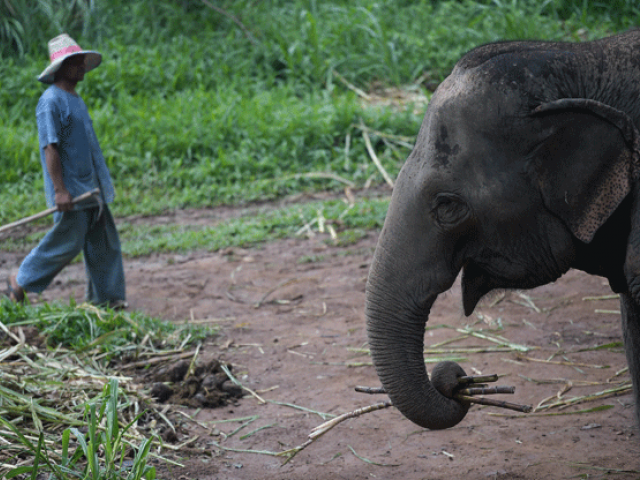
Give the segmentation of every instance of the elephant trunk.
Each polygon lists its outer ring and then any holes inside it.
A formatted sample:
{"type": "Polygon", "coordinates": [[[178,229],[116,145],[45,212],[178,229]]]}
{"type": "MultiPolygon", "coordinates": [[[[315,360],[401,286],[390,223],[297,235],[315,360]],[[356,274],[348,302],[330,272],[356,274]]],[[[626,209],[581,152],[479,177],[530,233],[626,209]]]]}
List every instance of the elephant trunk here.
{"type": "Polygon", "coordinates": [[[430,429],[443,429],[452,427],[461,421],[467,413],[469,405],[461,403],[452,398],[458,383],[458,377],[466,375],[460,366],[452,362],[439,363],[433,370],[431,383],[426,370],[423,355],[425,325],[431,308],[438,294],[449,289],[456,275],[439,282],[441,288],[428,286],[426,294],[420,295],[421,301],[417,301],[411,292],[417,284],[408,279],[406,272],[424,270],[407,260],[405,265],[398,265],[398,260],[385,253],[386,249],[379,243],[372,266],[367,286],[366,303],[367,330],[372,358],[380,380],[395,407],[406,417],[418,425],[430,429]]]}

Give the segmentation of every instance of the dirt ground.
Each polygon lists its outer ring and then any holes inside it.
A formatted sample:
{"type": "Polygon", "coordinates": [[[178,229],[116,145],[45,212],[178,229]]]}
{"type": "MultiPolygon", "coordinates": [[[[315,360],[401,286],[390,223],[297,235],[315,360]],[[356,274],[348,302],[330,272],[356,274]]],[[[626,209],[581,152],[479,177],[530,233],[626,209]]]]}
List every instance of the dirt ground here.
{"type": "MultiPolygon", "coordinates": [[[[279,241],[255,248],[125,259],[129,307],[172,321],[216,324],[221,333],[202,346],[201,356],[231,362],[237,379],[267,402],[263,403],[249,394],[233,404],[218,409],[181,409],[186,415],[177,442],[190,442],[175,459],[184,467],[158,464],[158,479],[320,479],[485,479],[640,478],[640,436],[634,424],[633,404],[630,392],[542,412],[564,415],[518,414],[497,408],[474,406],[460,425],[447,431],[425,431],[406,420],[392,407],[343,422],[283,466],[283,459],[263,453],[240,452],[235,450],[277,452],[303,444],[311,430],[327,418],[387,399],[354,392],[355,385],[379,386],[370,358],[359,349],[367,347],[364,312],[364,292],[368,269],[378,234],[373,231],[354,245],[336,247],[325,234],[279,241]]],[[[598,298],[612,293],[604,279],[572,270],[557,282],[528,292],[508,292],[486,299],[470,318],[462,314],[459,283],[436,301],[428,326],[444,325],[448,328],[429,329],[424,340],[427,347],[450,341],[437,348],[453,352],[428,353],[427,358],[455,357],[468,374],[501,374],[500,384],[516,386],[515,394],[495,397],[530,406],[612,390],[629,379],[622,347],[592,348],[621,341],[618,300],[598,298]],[[455,331],[467,327],[531,348],[525,353],[509,347],[477,354],[470,347],[500,347],[496,343],[455,331]]],[[[82,300],[84,285],[83,267],[77,263],[65,269],[37,302],[72,297],[82,300]]],[[[234,212],[228,208],[215,210],[178,212],[165,217],[138,221],[189,223],[213,222],[234,212]]],[[[0,253],[0,276],[17,267],[23,254],[0,253]]]]}

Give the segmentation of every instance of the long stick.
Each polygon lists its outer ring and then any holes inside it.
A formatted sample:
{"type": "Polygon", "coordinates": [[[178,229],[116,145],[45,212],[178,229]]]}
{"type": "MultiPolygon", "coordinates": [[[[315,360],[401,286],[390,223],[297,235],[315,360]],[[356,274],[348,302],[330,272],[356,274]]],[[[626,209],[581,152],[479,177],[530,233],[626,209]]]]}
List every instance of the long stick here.
{"type": "Polygon", "coordinates": [[[524,413],[528,413],[532,411],[532,407],[528,405],[520,405],[507,402],[490,399],[482,397],[476,397],[458,394],[453,397],[459,400],[465,402],[498,407],[513,410],[524,413]]]}
{"type": "Polygon", "coordinates": [[[365,142],[365,146],[372,160],[382,175],[387,184],[392,188],[395,186],[393,181],[384,168],[376,155],[371,143],[370,138],[365,127],[363,122],[361,122],[361,128],[365,142]]]}
{"type": "MultiPolygon", "coordinates": [[[[36,220],[47,216],[57,211],[58,210],[57,205],[56,207],[52,207],[43,211],[33,215],[14,222],[0,227],[0,233],[36,220]]],[[[99,194],[100,190],[101,189],[97,188],[76,197],[72,201],[74,204],[87,199],[95,195],[99,194]]]]}

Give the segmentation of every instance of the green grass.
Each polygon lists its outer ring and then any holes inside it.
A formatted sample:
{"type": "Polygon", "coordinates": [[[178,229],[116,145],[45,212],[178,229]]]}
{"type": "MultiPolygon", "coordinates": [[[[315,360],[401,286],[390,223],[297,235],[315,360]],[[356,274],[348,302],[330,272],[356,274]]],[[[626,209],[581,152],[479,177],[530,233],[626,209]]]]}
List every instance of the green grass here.
{"type": "MultiPolygon", "coordinates": [[[[339,199],[271,209],[254,207],[239,217],[204,226],[130,223],[121,218],[131,215],[152,215],[174,209],[260,202],[302,192],[343,189],[346,182],[356,189],[383,183],[381,174],[369,159],[359,125],[368,126],[376,155],[393,178],[397,174],[419,129],[423,107],[375,107],[361,100],[350,85],[367,92],[389,86],[417,90],[428,96],[464,52],[480,44],[498,40],[529,39],[578,41],[603,37],[640,24],[640,8],[635,0],[475,0],[272,0],[223,0],[214,4],[229,15],[211,10],[200,0],[145,2],[141,0],[0,0],[0,107],[3,117],[0,128],[0,225],[45,209],[34,110],[44,86],[34,80],[47,64],[46,41],[64,30],[86,47],[102,51],[104,62],[78,88],[87,103],[118,192],[112,209],[117,218],[126,256],[256,245],[266,241],[326,230],[336,244],[349,245],[382,226],[389,199],[359,199],[351,208],[339,199]]],[[[30,437],[1,417],[2,435],[35,460],[9,475],[35,478],[44,471],[54,478],[154,478],[156,472],[145,466],[150,444],[146,438],[137,444],[134,468],[122,471],[123,435],[131,424],[119,425],[118,385],[109,383],[101,394],[85,404],[84,429],[63,428],[61,440],[62,456],[53,456],[42,434],[30,437]]],[[[7,325],[33,325],[46,335],[49,345],[73,349],[78,354],[99,350],[105,359],[136,346],[147,334],[153,342],[192,341],[208,334],[202,330],[184,330],[135,313],[106,312],[76,305],[19,306],[0,301],[0,320],[7,325]]],[[[38,234],[3,242],[2,250],[26,250],[42,236],[38,234]]],[[[319,261],[310,255],[299,262],[319,261]]]]}
{"type": "Polygon", "coordinates": [[[351,208],[339,200],[312,203],[287,207],[257,214],[252,214],[206,226],[178,226],[174,225],[142,226],[129,227],[125,224],[121,226],[123,249],[126,254],[133,256],[147,255],[153,252],[184,252],[192,250],[206,250],[213,251],[232,246],[246,247],[281,238],[299,236],[304,234],[303,226],[308,225],[313,232],[318,232],[318,219],[322,218],[327,224],[332,225],[339,239],[349,239],[354,229],[369,230],[381,228],[383,219],[388,205],[388,199],[373,199],[371,200],[358,202],[351,208]]]}
{"type": "MultiPolygon", "coordinates": [[[[331,226],[337,236],[333,244],[346,245],[357,242],[367,231],[378,230],[382,227],[389,200],[388,196],[379,198],[360,198],[351,206],[341,199],[310,202],[278,208],[267,207],[247,209],[237,217],[219,221],[204,225],[182,224],[160,224],[120,221],[118,225],[123,253],[128,257],[144,256],[153,253],[182,253],[194,250],[213,251],[235,246],[243,247],[256,246],[264,242],[278,239],[302,237],[307,231],[304,227],[308,224],[308,230],[319,234],[319,221],[331,226]]],[[[7,251],[24,251],[34,247],[45,232],[40,232],[21,238],[5,241],[2,248],[7,251]]]]}
{"type": "Polygon", "coordinates": [[[86,427],[86,433],[81,429],[74,427],[64,429],[59,440],[60,454],[56,457],[55,447],[46,444],[44,430],[39,432],[37,444],[33,441],[11,422],[0,417],[0,435],[7,441],[21,446],[20,465],[7,471],[3,478],[26,478],[25,475],[34,480],[47,472],[57,480],[80,478],[95,480],[152,480],[156,478],[155,468],[147,464],[152,442],[145,437],[137,448],[125,435],[137,419],[121,427],[118,412],[122,405],[119,400],[118,379],[111,379],[101,394],[84,405],[86,427]],[[24,457],[32,457],[32,464],[24,464],[24,457]],[[129,461],[129,454],[132,450],[134,459],[129,461]]]}
{"type": "MultiPolygon", "coordinates": [[[[640,21],[639,9],[632,0],[603,3],[586,1],[550,0],[542,3],[522,0],[462,1],[289,1],[259,2],[241,0],[219,4],[251,32],[196,0],[158,3],[78,0],[74,2],[9,0],[1,3],[0,38],[8,39],[0,53],[0,107],[3,112],[0,149],[0,225],[44,209],[34,110],[43,86],[34,80],[46,64],[46,40],[65,28],[84,45],[104,52],[104,64],[89,74],[79,89],[88,104],[119,194],[113,210],[117,217],[136,213],[151,214],[174,208],[211,206],[274,199],[295,192],[341,188],[340,183],[296,176],[308,172],[336,173],[361,187],[373,176],[374,184],[383,182],[368,159],[361,136],[355,127],[362,119],[367,126],[382,133],[414,137],[423,116],[408,109],[373,108],[363,103],[334,73],[367,92],[373,86],[432,85],[444,78],[461,54],[479,44],[502,39],[527,38],[577,40],[596,38],[629,28],[640,21]],[[6,25],[21,21],[22,30],[6,25]]],[[[391,175],[395,175],[407,154],[376,137],[373,148],[391,175]]]]}
{"type": "Polygon", "coordinates": [[[134,360],[177,350],[195,344],[214,334],[215,330],[201,326],[177,325],[149,317],[138,312],[113,311],[86,304],[77,305],[72,301],[68,304],[19,305],[4,298],[0,300],[0,327],[15,344],[5,346],[3,350],[6,365],[0,378],[0,393],[2,400],[0,411],[0,436],[4,440],[0,446],[0,475],[5,474],[2,478],[39,478],[46,473],[59,480],[78,478],[103,480],[155,478],[155,469],[147,464],[153,439],[141,431],[145,422],[139,421],[143,415],[157,415],[156,411],[147,405],[147,398],[131,378],[120,376],[121,388],[110,367],[112,361],[134,360]],[[44,339],[45,346],[37,347],[19,338],[28,328],[36,330],[44,339]]]}
{"type": "Polygon", "coordinates": [[[46,338],[47,346],[54,348],[58,347],[70,349],[76,352],[96,350],[108,361],[115,352],[122,353],[123,349],[135,351],[136,346],[146,338],[158,347],[174,344],[180,345],[187,338],[189,343],[199,342],[216,332],[212,329],[204,327],[185,325],[178,326],[173,323],[150,317],[140,312],[115,311],[108,308],[99,308],[86,304],[77,305],[73,299],[67,304],[59,303],[36,305],[11,303],[7,298],[1,298],[0,303],[0,320],[5,326],[22,327],[26,326],[35,327],[40,334],[46,338]]]}
{"type": "Polygon", "coordinates": [[[44,431],[40,430],[37,443],[33,441],[11,422],[0,417],[0,435],[7,441],[21,446],[20,465],[7,471],[3,479],[22,478],[27,475],[33,480],[48,472],[51,478],[62,480],[78,478],[97,480],[152,480],[156,478],[155,467],[147,464],[152,442],[145,437],[136,448],[125,435],[137,419],[121,427],[118,412],[122,405],[119,399],[118,379],[111,379],[104,388],[103,392],[84,405],[86,428],[85,432],[81,429],[74,427],[64,429],[58,443],[61,453],[56,457],[55,446],[47,446],[44,431]],[[32,464],[24,464],[24,457],[32,457],[32,464]],[[129,460],[129,452],[133,452],[133,460],[129,460]]]}

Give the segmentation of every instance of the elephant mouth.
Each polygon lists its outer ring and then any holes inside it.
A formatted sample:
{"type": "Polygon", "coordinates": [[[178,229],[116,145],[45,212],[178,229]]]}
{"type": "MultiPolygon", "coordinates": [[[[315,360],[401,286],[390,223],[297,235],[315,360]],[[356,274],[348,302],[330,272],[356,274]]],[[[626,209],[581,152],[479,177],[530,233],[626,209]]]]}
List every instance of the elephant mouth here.
{"type": "Polygon", "coordinates": [[[470,316],[482,298],[488,293],[498,287],[493,279],[483,270],[474,263],[469,263],[463,267],[463,272],[461,285],[463,306],[464,312],[466,316],[470,316]]]}
{"type": "Polygon", "coordinates": [[[498,275],[491,273],[480,265],[474,262],[469,262],[462,269],[462,280],[461,284],[462,290],[463,309],[466,316],[470,316],[482,298],[487,294],[496,290],[531,289],[555,281],[561,276],[552,272],[531,271],[523,273],[521,272],[513,278],[498,275]]]}

